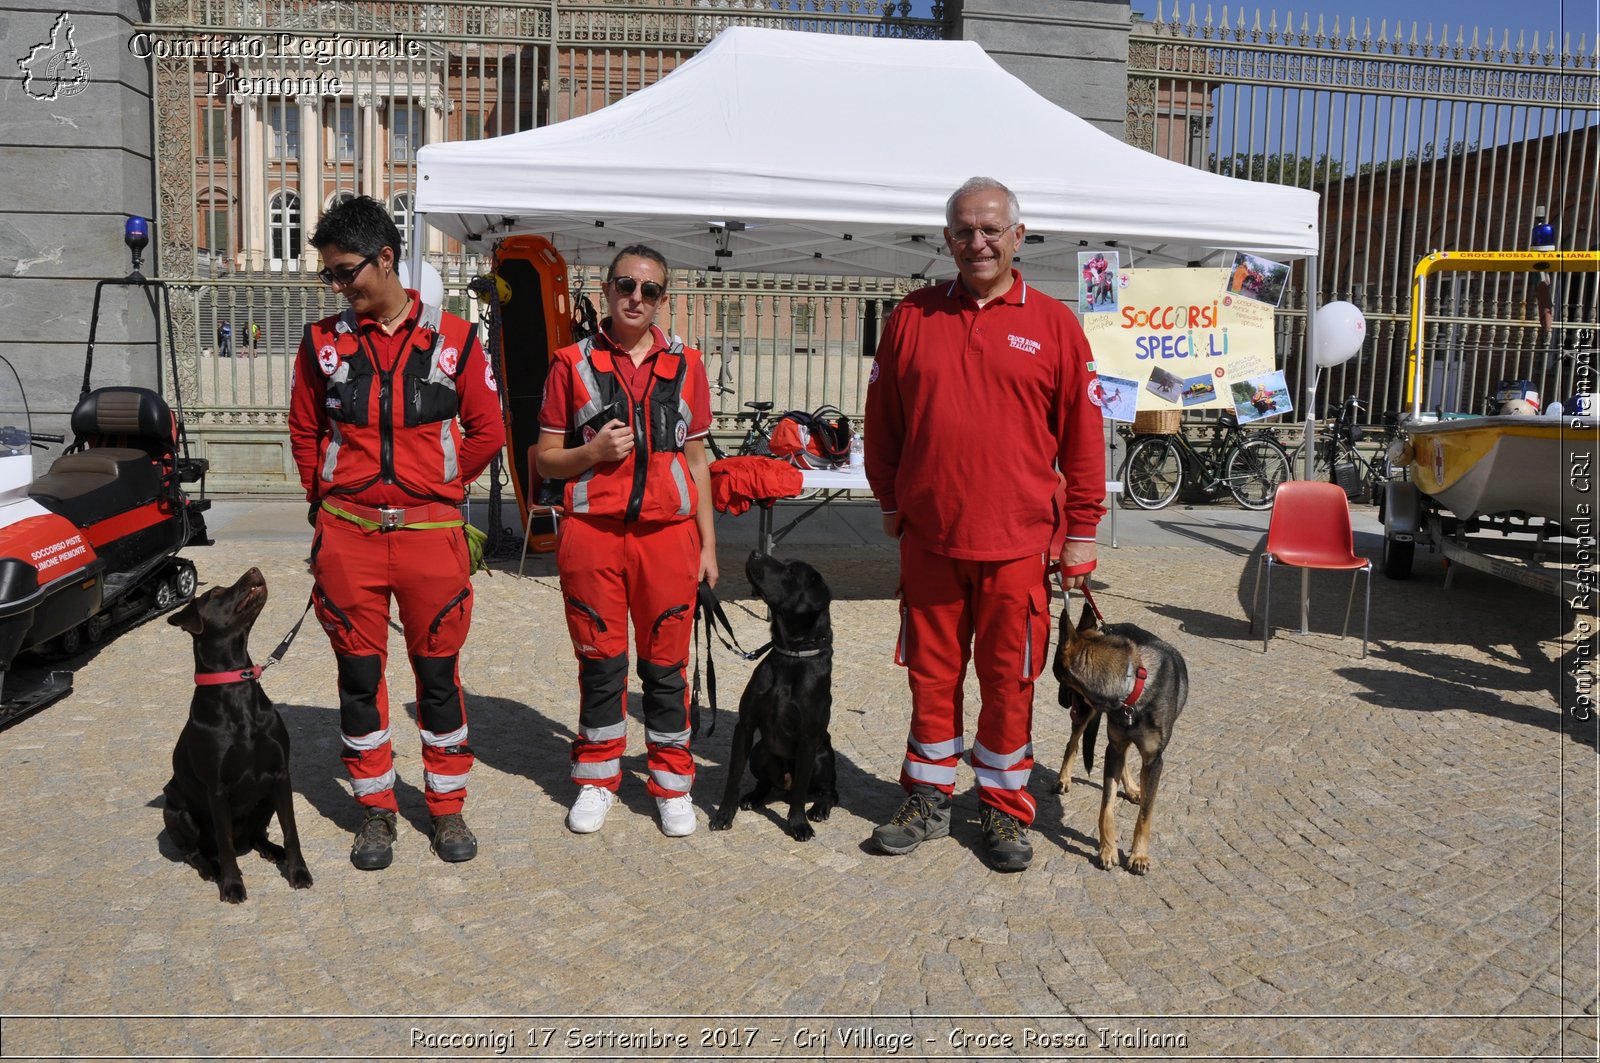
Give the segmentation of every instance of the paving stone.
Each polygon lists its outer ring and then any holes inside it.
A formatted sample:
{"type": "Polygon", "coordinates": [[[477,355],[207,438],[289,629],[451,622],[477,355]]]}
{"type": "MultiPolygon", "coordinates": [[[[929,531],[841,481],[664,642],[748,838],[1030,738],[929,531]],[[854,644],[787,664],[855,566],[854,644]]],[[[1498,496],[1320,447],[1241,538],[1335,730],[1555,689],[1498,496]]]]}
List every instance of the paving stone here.
{"type": "MultiPolygon", "coordinates": [[[[867,837],[897,806],[909,697],[889,654],[898,624],[893,547],[823,530],[780,551],[815,563],[835,588],[835,741],[842,805],[807,844],[789,840],[771,812],[742,812],[731,831],[664,839],[643,786],[643,725],[631,720],[621,803],[598,835],[575,837],[561,823],[573,795],[566,753],[576,718],[575,677],[556,585],[547,562],[477,578],[474,629],[461,661],[477,756],[466,814],[483,847],[473,863],[447,866],[428,852],[411,679],[401,654],[388,661],[402,816],[395,866],[381,873],[356,873],[346,858],[357,815],[340,767],[332,655],[313,625],[265,681],[292,732],[296,814],[316,886],[296,892],[263,860],[242,861],[250,900],[235,908],[162,848],[158,799],[190,689],[188,648],[160,621],[126,632],[77,665],[74,695],[1,734],[13,788],[29,805],[0,835],[0,1004],[6,1055],[346,1055],[373,1050],[339,1014],[386,1016],[383,1038],[401,1038],[413,1015],[555,1016],[757,1014],[777,1034],[845,1009],[876,1017],[1093,1014],[1263,1016],[1185,1021],[1192,1051],[1219,1057],[1594,1054],[1595,744],[1572,737],[1549,693],[1563,637],[1560,612],[1529,591],[1463,571],[1449,592],[1427,558],[1408,582],[1374,581],[1372,654],[1337,636],[1336,593],[1315,591],[1312,633],[1297,633],[1284,589],[1268,654],[1247,630],[1251,560],[1267,515],[1181,507],[1156,514],[1120,513],[1122,549],[1102,548],[1095,599],[1111,621],[1134,621],[1182,648],[1194,688],[1167,755],[1148,876],[1094,866],[1099,785],[1076,763],[1069,795],[1050,794],[1069,727],[1048,677],[1037,699],[1035,865],[1022,875],[998,875],[982,865],[969,768],[959,769],[955,836],[896,859],[873,853],[867,837]],[[1410,1025],[1361,1017],[1399,1010],[1446,1017],[1410,1025]],[[232,1016],[279,1012],[270,1035],[232,1016]],[[144,1020],[176,1010],[210,1019],[144,1020]]],[[[262,653],[296,620],[306,592],[303,515],[229,502],[213,512],[218,549],[190,551],[206,583],[231,582],[246,563],[260,564],[273,591],[253,639],[262,653]]],[[[751,669],[718,649],[718,729],[697,739],[694,802],[702,820],[720,801],[737,697],[751,669]]],[[[741,571],[749,535],[721,523],[722,596],[746,645],[765,640],[741,571]]],[[[1136,808],[1117,800],[1119,844],[1129,846],[1136,808]]],[[[1369,524],[1357,547],[1376,552],[1369,524]]]]}

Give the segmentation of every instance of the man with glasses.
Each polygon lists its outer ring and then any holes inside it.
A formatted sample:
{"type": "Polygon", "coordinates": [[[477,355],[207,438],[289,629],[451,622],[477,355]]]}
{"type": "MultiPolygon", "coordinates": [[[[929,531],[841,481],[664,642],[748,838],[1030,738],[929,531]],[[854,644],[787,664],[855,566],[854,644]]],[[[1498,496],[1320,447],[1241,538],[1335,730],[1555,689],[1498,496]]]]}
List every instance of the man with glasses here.
{"type": "Polygon", "coordinates": [[[473,325],[422,300],[399,282],[400,235],[385,206],[368,196],[340,201],[322,216],[311,239],[325,264],[317,276],[350,304],[345,310],[307,326],[295,363],[289,420],[292,449],[311,510],[313,602],[337,658],[343,755],[356,798],[365,811],[350,854],[355,868],[375,871],[391,864],[398,812],[385,681],[390,599],[394,598],[416,684],[425,800],[432,821],[431,846],[440,858],[454,863],[475,857],[478,843],[461,816],[472,757],[457,664],[473,610],[469,555],[460,508],[467,489],[504,445],[504,430],[493,371],[473,325]]]}
{"type": "Polygon", "coordinates": [[[866,401],[866,470],[887,534],[900,540],[902,627],[896,657],[907,669],[913,708],[900,782],[909,795],[891,821],[872,833],[877,848],[897,856],[949,833],[953,787],[965,744],[961,689],[970,658],[979,679],[982,703],[970,756],[980,802],[985,855],[996,871],[1022,871],[1032,861],[1027,832],[1036,808],[1027,786],[1032,765],[1031,724],[1034,681],[1044,667],[1049,633],[1047,564],[1058,560],[1066,587],[1082,587],[1095,563],[1095,536],[1104,494],[1102,418],[1090,386],[1096,381],[1086,338],[1073,311],[1026,284],[1011,263],[1026,234],[1015,195],[992,178],[974,177],[947,200],[944,236],[959,277],[909,294],[889,318],[877,349],[866,401]]]}

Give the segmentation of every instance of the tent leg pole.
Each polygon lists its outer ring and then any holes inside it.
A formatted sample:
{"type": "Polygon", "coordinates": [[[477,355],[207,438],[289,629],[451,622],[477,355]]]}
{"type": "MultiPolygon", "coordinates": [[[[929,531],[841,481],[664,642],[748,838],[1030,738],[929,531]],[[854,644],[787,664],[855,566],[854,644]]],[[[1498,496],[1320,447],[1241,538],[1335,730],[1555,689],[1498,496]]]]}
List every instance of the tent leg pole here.
{"type": "Polygon", "coordinates": [[[421,292],[421,268],[426,231],[425,215],[413,210],[408,259],[411,278],[418,291],[421,292]]]}
{"type": "MultiPolygon", "coordinates": [[[[1315,340],[1315,320],[1320,301],[1320,267],[1319,256],[1310,256],[1307,260],[1306,337],[1303,352],[1305,377],[1302,462],[1304,479],[1311,480],[1314,473],[1315,405],[1319,371],[1313,355],[1315,340]]],[[[1309,632],[1309,569],[1301,569],[1300,632],[1303,636],[1309,632]]]]}

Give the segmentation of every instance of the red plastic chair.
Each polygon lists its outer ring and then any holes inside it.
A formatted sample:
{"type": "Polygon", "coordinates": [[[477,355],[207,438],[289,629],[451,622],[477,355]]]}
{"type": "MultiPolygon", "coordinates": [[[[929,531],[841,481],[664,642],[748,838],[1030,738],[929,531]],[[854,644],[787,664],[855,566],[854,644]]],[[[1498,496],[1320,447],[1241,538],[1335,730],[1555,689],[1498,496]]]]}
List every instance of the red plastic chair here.
{"type": "Polygon", "coordinates": [[[1267,591],[1263,622],[1263,653],[1270,637],[1271,573],[1279,565],[1311,569],[1348,570],[1353,574],[1342,636],[1347,632],[1358,570],[1366,573],[1366,599],[1361,657],[1366,657],[1370,605],[1371,561],[1353,553],[1353,533],[1347,498],[1342,487],[1334,483],[1298,480],[1281,483],[1275,494],[1266,547],[1258,567],[1251,607],[1251,631],[1254,632],[1254,616],[1261,583],[1261,567],[1267,568],[1267,591]]]}

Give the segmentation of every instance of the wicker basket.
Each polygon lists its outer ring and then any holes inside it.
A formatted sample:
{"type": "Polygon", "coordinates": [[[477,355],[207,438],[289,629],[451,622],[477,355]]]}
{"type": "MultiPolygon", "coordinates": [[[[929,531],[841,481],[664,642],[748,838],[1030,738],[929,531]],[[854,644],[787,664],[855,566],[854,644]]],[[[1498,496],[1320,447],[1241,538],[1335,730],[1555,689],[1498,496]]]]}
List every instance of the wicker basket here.
{"type": "Polygon", "coordinates": [[[1143,435],[1166,435],[1179,433],[1182,417],[1181,410],[1173,409],[1171,410],[1145,410],[1137,411],[1133,424],[1135,433],[1143,435]]]}

